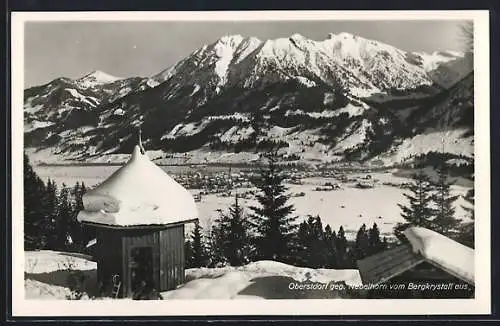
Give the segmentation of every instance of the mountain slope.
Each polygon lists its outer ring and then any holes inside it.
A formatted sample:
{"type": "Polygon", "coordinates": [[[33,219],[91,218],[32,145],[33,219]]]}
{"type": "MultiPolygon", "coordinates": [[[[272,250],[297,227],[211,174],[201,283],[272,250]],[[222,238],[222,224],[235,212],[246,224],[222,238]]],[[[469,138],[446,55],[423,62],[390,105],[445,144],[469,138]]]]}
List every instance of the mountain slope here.
{"type": "MultiPolygon", "coordinates": [[[[393,152],[406,140],[435,127],[441,130],[472,129],[470,118],[472,94],[473,81],[467,77],[448,90],[435,83],[431,73],[445,64],[459,65],[461,55],[454,53],[426,55],[406,52],[385,44],[341,32],[321,41],[314,41],[297,34],[287,38],[263,41],[238,35],[226,36],[209,45],[205,45],[171,67],[147,79],[136,78],[119,79],[100,72],[94,73],[75,81],[64,78],[25,91],[25,142],[28,147],[49,150],[59,156],[71,159],[87,160],[129,153],[136,141],[137,127],[142,128],[145,147],[165,153],[185,152],[202,157],[217,152],[222,159],[225,153],[256,152],[277,146],[285,157],[328,161],[370,159],[393,152]],[[459,101],[468,108],[454,106],[459,101]]],[[[399,161],[409,155],[397,155],[399,161]]]]}

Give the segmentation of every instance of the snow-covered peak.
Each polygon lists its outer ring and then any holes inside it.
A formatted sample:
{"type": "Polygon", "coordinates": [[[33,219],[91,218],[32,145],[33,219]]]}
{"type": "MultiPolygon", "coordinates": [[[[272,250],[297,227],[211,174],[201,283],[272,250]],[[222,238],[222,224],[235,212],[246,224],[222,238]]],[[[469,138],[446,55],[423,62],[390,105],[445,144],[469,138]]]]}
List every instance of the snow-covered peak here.
{"type": "Polygon", "coordinates": [[[329,33],[327,39],[344,39],[353,38],[357,38],[357,36],[347,32],[342,32],[337,34],[333,33],[329,33]]]}
{"type": "Polygon", "coordinates": [[[223,44],[228,45],[234,47],[238,45],[242,42],[244,38],[242,35],[237,34],[235,35],[227,35],[223,36],[217,40],[215,44],[223,44]]]}
{"type": "Polygon", "coordinates": [[[422,64],[423,68],[427,71],[431,71],[435,69],[440,65],[447,62],[453,61],[460,58],[464,58],[464,53],[456,51],[435,51],[431,53],[420,52],[414,53],[422,58],[422,64]]]}
{"type": "Polygon", "coordinates": [[[123,78],[113,76],[99,70],[96,70],[92,72],[76,80],[76,81],[81,87],[86,88],[93,87],[99,85],[103,85],[111,83],[119,80],[123,78]]]}
{"type": "Polygon", "coordinates": [[[296,33],[292,35],[291,34],[290,39],[295,40],[301,41],[304,40],[308,40],[307,38],[300,34],[296,33]]]}

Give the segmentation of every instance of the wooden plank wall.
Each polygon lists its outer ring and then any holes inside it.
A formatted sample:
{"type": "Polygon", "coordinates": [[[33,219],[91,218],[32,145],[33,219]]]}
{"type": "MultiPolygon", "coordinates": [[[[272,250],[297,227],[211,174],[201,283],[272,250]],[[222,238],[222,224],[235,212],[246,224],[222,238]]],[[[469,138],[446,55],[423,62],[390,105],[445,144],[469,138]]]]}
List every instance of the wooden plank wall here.
{"type": "Polygon", "coordinates": [[[120,235],[112,230],[102,229],[97,230],[96,257],[98,268],[98,281],[104,283],[105,286],[110,287],[112,275],[117,274],[121,274],[122,258],[122,248],[120,235]]]}
{"type": "Polygon", "coordinates": [[[173,227],[160,231],[160,290],[163,291],[174,289],[185,281],[184,260],[184,225],[173,227]]]}

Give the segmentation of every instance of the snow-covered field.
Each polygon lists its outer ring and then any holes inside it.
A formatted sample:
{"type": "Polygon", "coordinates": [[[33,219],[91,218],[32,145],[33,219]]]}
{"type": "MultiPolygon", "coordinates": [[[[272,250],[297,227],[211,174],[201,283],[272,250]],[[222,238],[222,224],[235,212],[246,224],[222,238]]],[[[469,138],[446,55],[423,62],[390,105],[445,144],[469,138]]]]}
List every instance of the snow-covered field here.
{"type": "MultiPolygon", "coordinates": [[[[302,185],[288,184],[290,194],[305,193],[305,197],[292,197],[291,201],[295,208],[295,213],[301,222],[308,215],[320,215],[324,225],[329,224],[335,231],[342,225],[348,238],[354,238],[358,229],[365,223],[369,228],[375,222],[384,236],[392,236],[395,223],[401,221],[400,210],[397,203],[406,204],[406,199],[402,194],[406,191],[396,186],[382,184],[391,183],[395,185],[411,181],[407,178],[395,176],[391,173],[378,172],[370,175],[377,180],[373,189],[359,189],[354,187],[352,183],[341,184],[341,189],[333,191],[315,191],[315,188],[327,182],[338,183],[337,179],[316,177],[304,179],[302,185]]],[[[52,178],[59,185],[64,182],[67,186],[71,186],[78,182],[84,181],[86,185],[91,187],[101,182],[120,166],[36,166],[36,171],[42,179],[52,178]]],[[[225,197],[215,194],[211,194],[202,197],[201,201],[197,203],[202,227],[208,229],[219,214],[217,210],[227,210],[235,199],[231,197],[225,197]]],[[[455,203],[457,217],[466,219],[462,205],[468,205],[460,196],[455,203]]],[[[189,167],[176,166],[162,167],[170,174],[185,172],[189,167]]],[[[451,192],[462,196],[466,194],[468,188],[464,186],[454,185],[451,192]]],[[[255,204],[254,200],[250,198],[240,200],[244,207],[255,204]]],[[[363,174],[349,174],[348,178],[361,178],[363,174]]],[[[224,171],[228,168],[220,167],[220,171],[224,171]]],[[[199,193],[194,188],[191,193],[199,193]]],[[[238,191],[243,194],[244,189],[238,191]]]]}
{"type": "MultiPolygon", "coordinates": [[[[307,290],[291,289],[294,285],[306,282],[329,284],[333,282],[344,282],[348,285],[361,285],[361,280],[358,270],[313,269],[296,267],[273,261],[257,261],[241,267],[207,268],[186,269],[186,283],[174,290],[161,293],[164,299],[296,299],[338,297],[338,293],[328,289],[322,290],[307,290]]],[[[68,283],[69,272],[65,270],[65,265],[72,263],[74,270],[82,271],[86,277],[84,288],[88,293],[81,299],[89,299],[95,291],[97,268],[96,263],[76,254],[51,251],[26,251],[25,256],[25,295],[26,299],[65,300],[71,292],[68,283]]]]}

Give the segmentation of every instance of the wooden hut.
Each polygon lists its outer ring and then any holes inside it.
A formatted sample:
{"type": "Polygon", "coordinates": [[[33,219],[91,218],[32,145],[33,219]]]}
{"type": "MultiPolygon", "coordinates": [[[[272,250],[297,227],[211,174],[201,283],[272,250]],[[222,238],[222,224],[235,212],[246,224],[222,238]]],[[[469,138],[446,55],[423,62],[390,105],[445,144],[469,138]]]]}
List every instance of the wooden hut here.
{"type": "Polygon", "coordinates": [[[408,242],[358,261],[357,263],[363,284],[368,288],[373,288],[373,291],[368,291],[367,296],[374,298],[469,298],[474,297],[475,287],[474,274],[475,270],[474,259],[474,250],[432,230],[419,227],[411,227],[405,230],[404,234],[408,242]]]}
{"type": "Polygon", "coordinates": [[[184,282],[184,224],[198,220],[197,209],[192,195],[159,167],[149,160],[146,154],[142,152],[139,146],[135,146],[130,160],[97,187],[87,192],[83,197],[84,210],[79,212],[78,220],[86,226],[95,228],[97,243],[93,246],[98,268],[98,279],[103,295],[110,294],[115,297],[132,297],[146,288],[159,292],[173,289],[184,282]]]}

